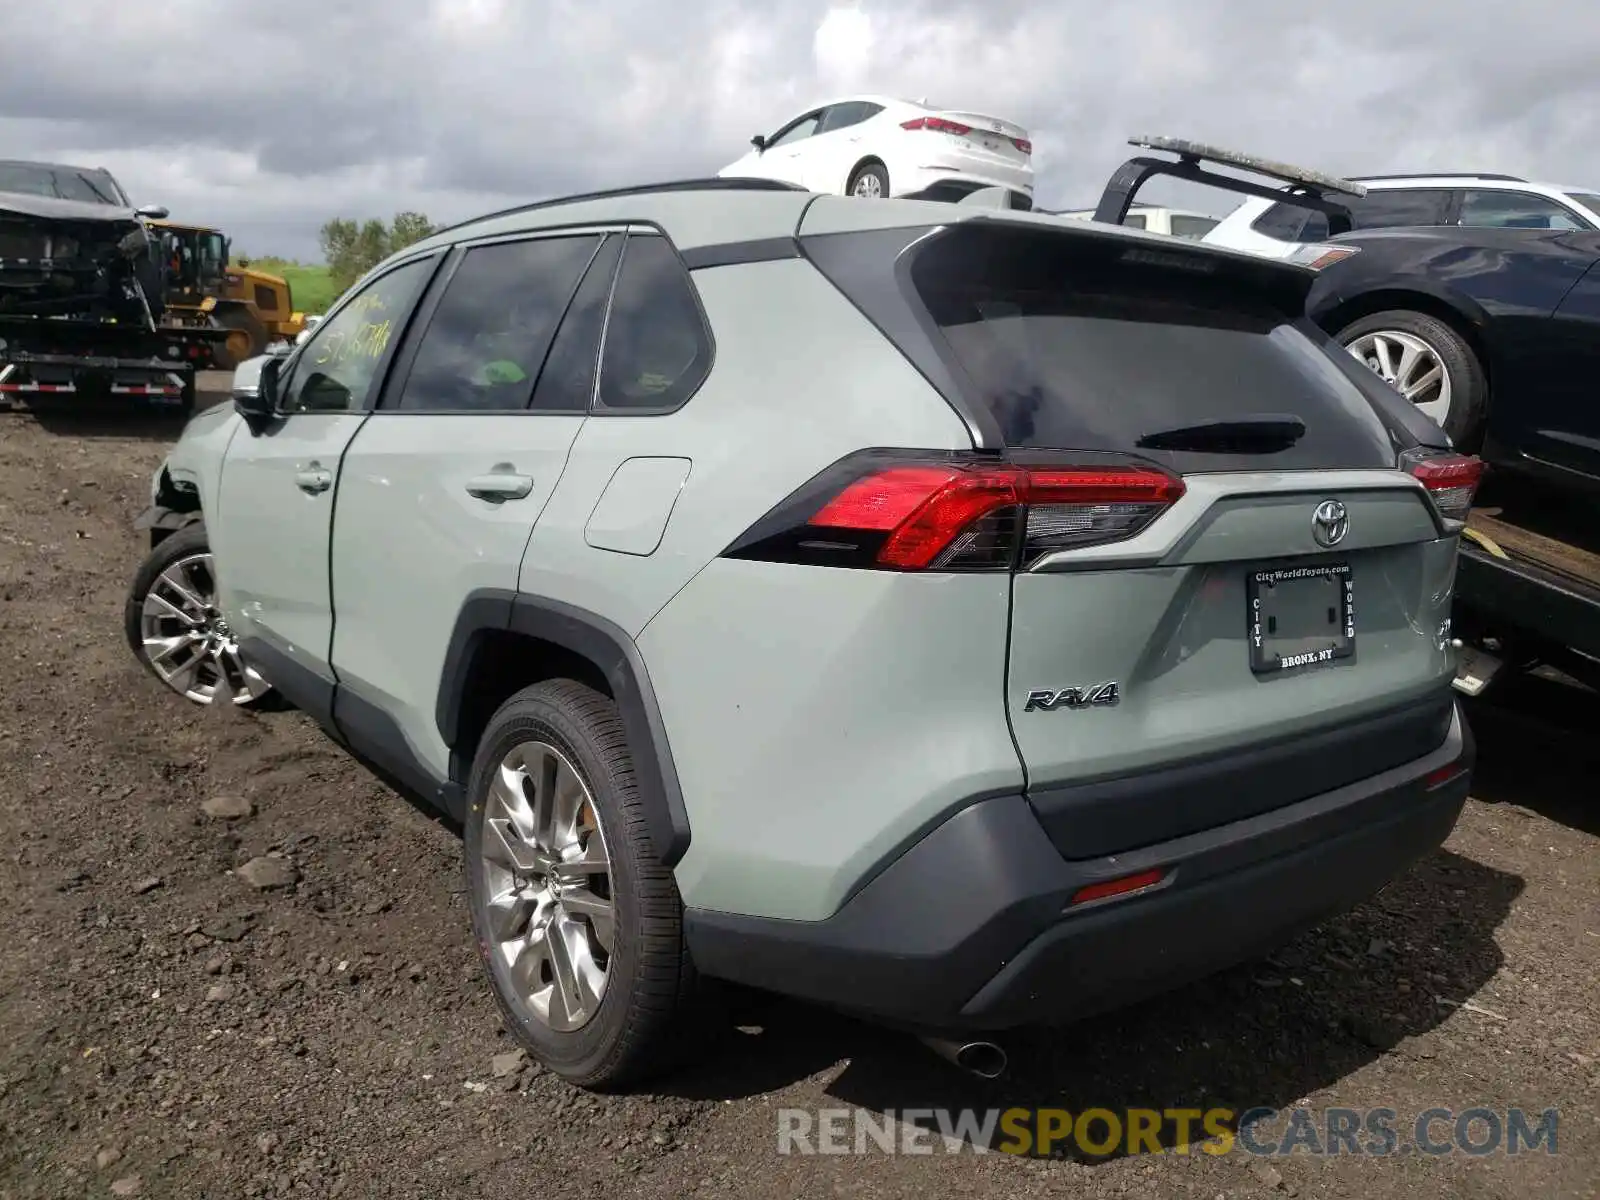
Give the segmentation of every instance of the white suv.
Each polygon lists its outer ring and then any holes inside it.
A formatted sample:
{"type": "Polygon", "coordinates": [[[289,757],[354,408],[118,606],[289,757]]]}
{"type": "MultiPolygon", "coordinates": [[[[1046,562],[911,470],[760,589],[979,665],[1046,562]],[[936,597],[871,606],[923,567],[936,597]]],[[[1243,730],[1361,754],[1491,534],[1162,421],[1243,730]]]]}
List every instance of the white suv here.
{"type": "MultiPolygon", "coordinates": [[[[1426,175],[1355,177],[1366,189],[1365,197],[1337,196],[1339,203],[1350,208],[1354,230],[1394,227],[1451,225],[1465,227],[1590,231],[1600,229],[1600,196],[1588,190],[1529,181],[1505,174],[1426,175]]],[[[1202,237],[1203,242],[1277,258],[1298,244],[1323,242],[1330,234],[1326,216],[1309,208],[1252,196],[1236,207],[1202,237]]]]}
{"type": "MultiPolygon", "coordinates": [[[[1132,205],[1121,223],[1127,227],[1170,236],[1194,239],[1200,239],[1218,224],[1218,218],[1200,212],[1163,206],[1132,205]]],[[[1095,209],[1076,210],[1058,211],[1051,214],[1077,220],[1093,220],[1095,209]]]]}

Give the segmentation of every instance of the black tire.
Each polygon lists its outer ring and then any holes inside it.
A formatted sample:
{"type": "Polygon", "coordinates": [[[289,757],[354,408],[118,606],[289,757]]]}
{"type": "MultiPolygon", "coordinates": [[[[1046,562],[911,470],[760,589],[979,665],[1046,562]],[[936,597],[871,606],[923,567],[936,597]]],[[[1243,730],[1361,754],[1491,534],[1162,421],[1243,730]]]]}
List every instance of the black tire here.
{"type": "Polygon", "coordinates": [[[266,327],[248,309],[234,307],[225,309],[214,317],[216,327],[245,334],[249,337],[248,349],[236,354],[228,346],[226,342],[218,343],[213,356],[217,368],[223,370],[233,370],[244,360],[258,356],[263,353],[270,340],[266,327]]]}
{"type": "Polygon", "coordinates": [[[1452,393],[1450,409],[1443,427],[1456,447],[1466,453],[1474,453],[1480,448],[1489,406],[1489,386],[1486,372],[1467,340],[1447,323],[1431,315],[1413,310],[1395,309],[1371,314],[1346,326],[1337,333],[1336,340],[1346,348],[1364,335],[1390,330],[1407,333],[1425,343],[1443,366],[1449,378],[1452,393]]]}
{"type": "Polygon", "coordinates": [[[847,183],[846,194],[852,196],[857,195],[857,187],[864,178],[870,177],[876,179],[878,187],[878,197],[862,197],[866,198],[888,198],[890,194],[887,169],[881,164],[876,162],[866,162],[858,166],[852,173],[847,183]]]}
{"type": "Polygon", "coordinates": [[[712,1006],[690,960],[682,931],[682,903],[671,871],[660,865],[648,834],[629,747],[614,702],[597,691],[569,680],[551,680],[519,691],[497,711],[481,739],[470,778],[464,834],[469,903],[475,940],[506,1027],[537,1062],[571,1083],[593,1090],[608,1090],[637,1082],[676,1067],[700,1044],[712,1006]],[[595,1011],[581,1027],[562,1032],[540,1018],[511,982],[509,968],[491,946],[486,901],[488,887],[483,857],[485,808],[492,776],[516,745],[533,740],[550,744],[573,764],[587,786],[610,860],[609,889],[615,912],[615,932],[607,966],[607,983],[595,1011]]]}
{"type": "MultiPolygon", "coordinates": [[[[144,645],[141,617],[146,597],[162,573],[182,558],[209,552],[207,531],[197,515],[195,520],[166,536],[148,553],[135,574],[125,602],[124,625],[125,640],[135,657],[151,675],[171,688],[152,663],[144,645]]],[[[249,699],[236,701],[238,707],[269,709],[281,707],[282,702],[276,690],[270,688],[249,699]]]]}

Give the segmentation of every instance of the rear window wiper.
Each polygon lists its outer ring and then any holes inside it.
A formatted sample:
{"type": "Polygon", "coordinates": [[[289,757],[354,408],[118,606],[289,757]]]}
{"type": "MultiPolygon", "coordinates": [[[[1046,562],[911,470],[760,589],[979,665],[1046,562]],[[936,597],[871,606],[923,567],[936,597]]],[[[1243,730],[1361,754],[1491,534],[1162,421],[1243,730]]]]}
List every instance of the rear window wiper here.
{"type": "Polygon", "coordinates": [[[1306,434],[1305,422],[1295,415],[1263,413],[1215,419],[1153,432],[1140,437],[1136,444],[1140,448],[1164,450],[1183,450],[1252,453],[1267,453],[1288,448],[1306,434]]]}

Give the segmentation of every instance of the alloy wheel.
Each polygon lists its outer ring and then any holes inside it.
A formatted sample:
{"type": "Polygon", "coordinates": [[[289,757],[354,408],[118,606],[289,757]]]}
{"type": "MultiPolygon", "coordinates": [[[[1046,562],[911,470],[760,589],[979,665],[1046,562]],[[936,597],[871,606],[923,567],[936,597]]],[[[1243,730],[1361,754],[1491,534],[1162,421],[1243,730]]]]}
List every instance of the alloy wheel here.
{"type": "Polygon", "coordinates": [[[873,199],[882,198],[882,187],[878,176],[870,172],[864,172],[856,181],[853,191],[853,195],[860,198],[869,198],[873,199]]]}
{"type": "Polygon", "coordinates": [[[1378,330],[1361,335],[1347,345],[1348,351],[1393,386],[1436,424],[1443,426],[1450,415],[1452,392],[1450,376],[1438,354],[1429,344],[1413,334],[1399,330],[1378,330]]]}
{"type": "Polygon", "coordinates": [[[589,787],[566,754],[543,741],[518,743],[503,757],[492,778],[485,802],[482,831],[482,876],[490,949],[499,959],[516,994],[537,1019],[555,1031],[569,1032],[584,1026],[597,1012],[607,987],[616,926],[609,856],[589,787]]]}
{"type": "Polygon", "coordinates": [[[236,706],[252,703],[270,690],[270,684],[243,659],[233,632],[218,608],[213,557],[208,551],[180,557],[159,574],[144,596],[139,618],[144,659],[167,685],[193,702],[210,705],[219,695],[229,697],[236,706]]]}

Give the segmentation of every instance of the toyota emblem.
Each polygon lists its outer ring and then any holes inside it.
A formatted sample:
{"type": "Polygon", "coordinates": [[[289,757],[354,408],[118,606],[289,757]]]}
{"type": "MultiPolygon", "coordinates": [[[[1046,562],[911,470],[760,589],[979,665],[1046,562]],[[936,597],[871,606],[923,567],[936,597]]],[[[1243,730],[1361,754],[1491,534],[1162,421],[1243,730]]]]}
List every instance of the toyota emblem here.
{"type": "Polygon", "coordinates": [[[1344,538],[1348,530],[1348,515],[1346,507],[1340,500],[1330,499],[1320,503],[1314,511],[1312,523],[1314,537],[1319,545],[1330,548],[1340,543],[1344,538]]]}

